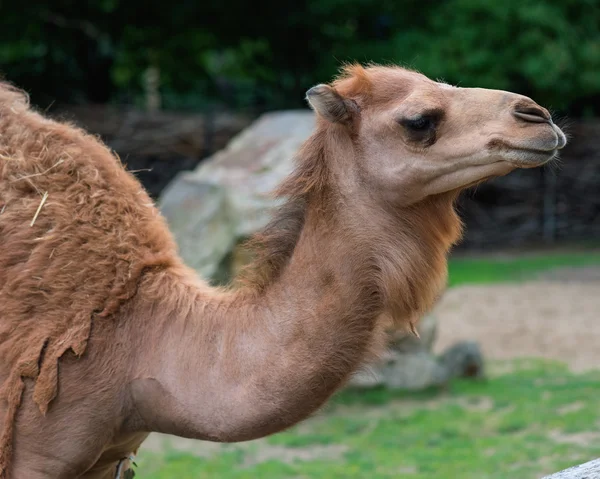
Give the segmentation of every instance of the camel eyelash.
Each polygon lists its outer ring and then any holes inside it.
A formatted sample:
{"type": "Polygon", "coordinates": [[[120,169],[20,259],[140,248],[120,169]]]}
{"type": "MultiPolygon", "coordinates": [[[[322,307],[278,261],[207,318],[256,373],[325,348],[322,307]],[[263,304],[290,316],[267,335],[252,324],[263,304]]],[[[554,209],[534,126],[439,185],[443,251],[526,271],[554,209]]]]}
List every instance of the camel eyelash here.
{"type": "Polygon", "coordinates": [[[411,142],[419,143],[425,147],[430,146],[435,143],[437,137],[436,130],[438,123],[437,119],[428,115],[421,115],[414,117],[401,119],[398,123],[402,126],[411,142]]]}

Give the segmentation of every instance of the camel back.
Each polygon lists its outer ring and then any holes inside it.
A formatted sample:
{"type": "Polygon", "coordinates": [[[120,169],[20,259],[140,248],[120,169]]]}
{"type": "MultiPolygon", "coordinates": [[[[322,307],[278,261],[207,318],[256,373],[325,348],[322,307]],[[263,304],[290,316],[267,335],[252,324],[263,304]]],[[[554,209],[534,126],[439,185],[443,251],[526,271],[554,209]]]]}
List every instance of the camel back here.
{"type": "Polygon", "coordinates": [[[140,184],[100,142],[73,126],[48,120],[30,109],[26,97],[6,84],[0,84],[0,363],[0,413],[4,410],[4,430],[0,430],[0,478],[5,477],[11,452],[15,417],[23,395],[25,378],[34,379],[33,398],[44,414],[57,393],[59,358],[69,350],[79,357],[85,351],[93,320],[113,320],[121,304],[134,294],[140,277],[145,269],[166,267],[178,262],[175,244],[161,216],[140,184]]]}

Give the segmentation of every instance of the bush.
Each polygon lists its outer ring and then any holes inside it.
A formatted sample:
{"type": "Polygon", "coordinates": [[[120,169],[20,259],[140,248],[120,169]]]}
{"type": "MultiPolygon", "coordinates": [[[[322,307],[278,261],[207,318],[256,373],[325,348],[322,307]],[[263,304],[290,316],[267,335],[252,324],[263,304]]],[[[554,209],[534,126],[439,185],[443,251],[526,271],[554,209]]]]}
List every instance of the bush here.
{"type": "Polygon", "coordinates": [[[394,0],[298,0],[292,9],[287,2],[233,0],[181,1],[172,7],[156,0],[95,0],[81,3],[70,0],[55,0],[50,8],[43,0],[30,0],[25,5],[13,2],[4,6],[0,48],[0,70],[11,80],[31,90],[36,101],[43,102],[55,98],[64,101],[132,101],[141,95],[143,73],[150,64],[160,67],[161,87],[166,106],[199,108],[214,103],[226,103],[233,107],[256,106],[264,108],[297,107],[303,105],[304,91],[313,84],[333,77],[341,62],[355,60],[405,64],[430,76],[461,85],[507,89],[529,95],[559,111],[577,115],[599,114],[600,102],[600,0],[394,0]]]}

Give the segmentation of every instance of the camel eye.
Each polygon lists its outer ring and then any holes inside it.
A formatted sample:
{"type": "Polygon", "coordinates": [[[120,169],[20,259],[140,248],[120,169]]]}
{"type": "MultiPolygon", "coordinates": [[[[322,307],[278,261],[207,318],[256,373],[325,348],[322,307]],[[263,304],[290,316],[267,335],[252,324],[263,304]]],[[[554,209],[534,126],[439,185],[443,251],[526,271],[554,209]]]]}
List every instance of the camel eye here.
{"type": "Polygon", "coordinates": [[[430,118],[421,116],[413,119],[408,119],[403,121],[403,125],[408,129],[417,132],[427,131],[433,127],[433,122],[430,118]]]}
{"type": "Polygon", "coordinates": [[[436,130],[439,119],[437,115],[424,114],[417,116],[401,118],[398,122],[404,129],[408,140],[415,143],[418,143],[424,146],[431,146],[436,140],[436,130]]]}

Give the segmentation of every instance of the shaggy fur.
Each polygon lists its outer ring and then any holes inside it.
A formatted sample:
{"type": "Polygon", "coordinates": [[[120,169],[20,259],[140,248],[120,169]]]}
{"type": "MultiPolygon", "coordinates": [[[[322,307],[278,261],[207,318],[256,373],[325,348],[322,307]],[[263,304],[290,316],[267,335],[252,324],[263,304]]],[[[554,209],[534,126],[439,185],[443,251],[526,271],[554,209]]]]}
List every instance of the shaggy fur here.
{"type": "Polygon", "coordinates": [[[380,349],[388,319],[407,327],[431,306],[445,285],[447,251],[460,236],[461,224],[452,206],[460,188],[508,172],[518,163],[529,167],[553,154],[547,145],[560,143],[562,134],[533,101],[505,92],[451,88],[401,68],[349,66],[333,84],[309,89],[308,100],[318,113],[317,129],[296,157],[297,168],[277,192],[288,200],[267,228],[253,240],[257,261],[244,272],[241,289],[215,290],[183,265],[164,221],[141,186],[101,142],[70,125],[53,122],[30,110],[23,95],[6,85],[0,85],[0,412],[0,479],[27,474],[36,478],[83,477],[87,479],[112,479],[120,462],[138,448],[150,431],[218,441],[241,441],[272,434],[304,419],[320,407],[366,358],[380,349]],[[416,115],[436,113],[436,130],[409,128],[416,115]],[[526,105],[526,115],[513,119],[515,105],[526,105]],[[486,128],[504,135],[489,142],[486,128]]]}
{"type": "Polygon", "coordinates": [[[6,415],[0,437],[0,478],[6,469],[10,454],[13,422],[23,391],[25,377],[35,380],[34,400],[44,414],[57,392],[58,361],[69,349],[79,356],[84,353],[93,320],[112,321],[121,303],[131,297],[144,270],[167,267],[177,261],[175,245],[149,196],[109,151],[94,138],[71,126],[52,122],[29,110],[26,96],[5,85],[0,85],[0,94],[0,271],[0,363],[11,365],[9,376],[1,378],[0,401],[6,402],[6,415]]]}

